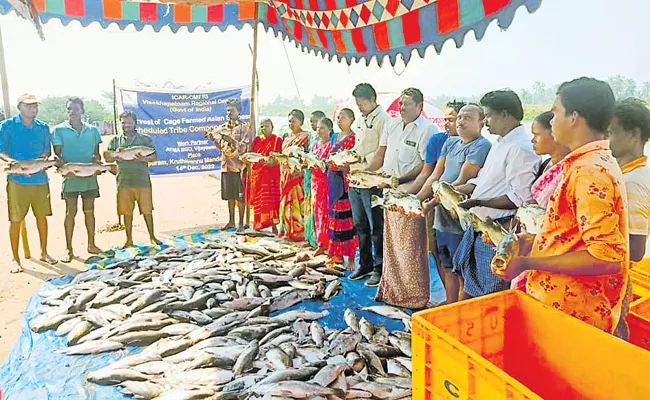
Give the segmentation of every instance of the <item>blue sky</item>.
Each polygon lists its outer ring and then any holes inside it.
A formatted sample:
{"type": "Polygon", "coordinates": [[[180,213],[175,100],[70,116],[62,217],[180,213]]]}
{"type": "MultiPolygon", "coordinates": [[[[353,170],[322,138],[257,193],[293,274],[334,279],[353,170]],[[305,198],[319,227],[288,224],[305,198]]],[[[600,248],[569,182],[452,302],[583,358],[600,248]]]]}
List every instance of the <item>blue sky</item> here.
{"type": "MultiPolygon", "coordinates": [[[[650,2],[640,0],[544,0],[539,10],[531,15],[522,7],[508,31],[501,31],[493,22],[482,41],[477,43],[471,34],[462,48],[456,49],[453,43],[447,43],[439,56],[431,47],[423,60],[415,56],[407,68],[359,64],[349,66],[303,53],[260,29],[259,77],[261,102],[269,102],[279,95],[291,97],[297,94],[285,50],[293,67],[300,94],[307,100],[316,94],[341,98],[347,97],[356,83],[366,80],[382,91],[397,91],[409,86],[420,87],[426,95],[434,97],[439,94],[468,95],[505,87],[517,89],[531,86],[537,79],[552,84],[584,75],[602,78],[619,74],[641,81],[650,80],[650,56],[648,52],[650,2]]],[[[160,84],[168,80],[189,87],[223,87],[249,83],[251,58],[248,46],[251,42],[252,29],[188,33],[184,31],[174,34],[167,30],[157,33],[150,29],[138,32],[132,29],[121,31],[114,27],[106,30],[96,25],[84,28],[75,22],[64,28],[57,20],[43,26],[48,41],[42,43],[28,22],[12,15],[1,17],[12,99],[29,90],[40,95],[76,95],[94,97],[111,88],[112,78],[127,87],[137,80],[160,84]]]]}

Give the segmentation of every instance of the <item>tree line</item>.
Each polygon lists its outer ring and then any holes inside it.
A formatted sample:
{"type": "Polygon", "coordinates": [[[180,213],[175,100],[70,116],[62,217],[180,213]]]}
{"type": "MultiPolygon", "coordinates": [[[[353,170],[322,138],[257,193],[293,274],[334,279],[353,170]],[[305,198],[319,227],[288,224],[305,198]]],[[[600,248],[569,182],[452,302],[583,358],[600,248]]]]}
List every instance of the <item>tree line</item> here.
{"type": "MultiPolygon", "coordinates": [[[[262,116],[286,116],[293,108],[301,108],[307,115],[315,110],[321,110],[328,115],[332,115],[337,104],[344,103],[346,99],[339,99],[329,96],[316,95],[307,102],[297,96],[291,97],[278,96],[275,100],[261,105],[258,112],[262,116]]],[[[530,87],[516,90],[524,103],[525,119],[529,120],[539,113],[549,109],[555,98],[559,84],[548,84],[538,80],[530,87]]],[[[606,79],[618,100],[634,96],[650,103],[650,80],[639,83],[633,79],[620,75],[616,75],[606,79]]],[[[84,99],[86,111],[86,122],[98,126],[105,121],[113,121],[112,96],[112,91],[103,93],[100,99],[84,99]]],[[[68,119],[65,105],[69,96],[47,96],[41,100],[39,118],[51,125],[56,125],[68,119]]],[[[477,94],[470,96],[456,96],[448,94],[441,94],[434,97],[430,97],[426,99],[439,108],[443,109],[446,103],[451,100],[460,100],[468,102],[477,102],[483,94],[477,94]]],[[[167,87],[175,89],[186,89],[182,86],[176,85],[167,81],[162,87],[167,87]]],[[[153,87],[153,84],[138,82],[139,87],[153,87]]]]}

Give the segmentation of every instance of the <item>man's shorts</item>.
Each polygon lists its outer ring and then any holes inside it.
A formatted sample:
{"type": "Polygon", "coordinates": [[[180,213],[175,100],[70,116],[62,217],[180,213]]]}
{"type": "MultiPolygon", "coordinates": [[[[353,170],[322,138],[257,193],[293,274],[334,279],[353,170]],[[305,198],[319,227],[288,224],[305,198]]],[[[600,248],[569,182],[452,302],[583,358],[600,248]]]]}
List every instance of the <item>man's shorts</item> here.
{"type": "Polygon", "coordinates": [[[94,199],[101,197],[98,189],[92,189],[94,190],[90,190],[81,192],[62,192],[61,196],[62,200],[70,199],[74,199],[75,200],[79,198],[80,196],[83,200],[87,200],[94,199]]]}
{"type": "Polygon", "coordinates": [[[244,195],[244,191],[242,179],[240,172],[222,172],[221,177],[221,188],[222,200],[243,200],[244,195]]]}
{"type": "Polygon", "coordinates": [[[133,216],[136,202],[137,202],[139,209],[140,215],[151,215],[153,211],[152,190],[151,188],[123,188],[117,190],[117,209],[118,215],[133,216]]]}
{"type": "Polygon", "coordinates": [[[458,247],[462,240],[463,236],[462,234],[458,234],[436,230],[436,235],[437,245],[440,262],[442,267],[447,268],[453,268],[453,263],[452,261],[453,257],[456,252],[458,247]]]}
{"type": "Polygon", "coordinates": [[[31,207],[36,218],[50,216],[52,215],[49,184],[39,185],[29,185],[19,184],[10,179],[7,181],[8,214],[10,222],[21,222],[25,217],[31,207]]]}

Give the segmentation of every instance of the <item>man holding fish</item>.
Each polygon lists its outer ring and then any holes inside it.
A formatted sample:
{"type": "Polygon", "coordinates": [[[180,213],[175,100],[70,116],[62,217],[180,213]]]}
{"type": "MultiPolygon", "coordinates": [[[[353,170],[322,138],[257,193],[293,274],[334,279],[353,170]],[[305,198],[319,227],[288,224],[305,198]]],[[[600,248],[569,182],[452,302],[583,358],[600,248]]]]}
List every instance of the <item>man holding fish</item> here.
{"type": "Polygon", "coordinates": [[[117,214],[124,216],[124,221],[126,236],[125,248],[133,246],[132,229],[134,208],[137,202],[140,211],[145,221],[150,240],[154,244],[162,244],[154,235],[152,188],[148,166],[149,162],[156,161],[157,157],[151,138],[136,131],[137,123],[137,117],[133,112],[125,111],[120,116],[123,133],[113,138],[109,145],[108,150],[104,152],[104,157],[107,162],[117,162],[117,214]]]}
{"type": "MultiPolygon", "coordinates": [[[[508,227],[517,209],[531,199],[531,187],[541,160],[533,151],[530,134],[521,123],[524,115],[521,101],[515,92],[508,90],[499,90],[485,94],[480,102],[485,114],[485,121],[490,133],[499,137],[492,147],[478,176],[465,184],[455,187],[458,191],[472,197],[459,204],[463,208],[469,210],[490,228],[501,228],[495,222],[508,227]]],[[[496,251],[497,242],[487,244],[472,226],[465,233],[453,262],[461,267],[464,280],[464,288],[463,298],[476,297],[508,289],[510,284],[499,277],[492,274],[490,266],[496,251]]],[[[489,234],[495,229],[487,229],[489,234]]]]}
{"type": "MultiPolygon", "coordinates": [[[[465,184],[468,180],[476,177],[483,166],[491,147],[490,142],[480,134],[483,127],[484,115],[482,108],[475,104],[469,104],[461,108],[457,116],[456,129],[458,136],[451,136],[443,146],[440,157],[434,171],[417,195],[420,200],[424,201],[423,206],[425,213],[443,200],[447,201],[448,192],[438,191],[435,198],[432,186],[437,182],[443,182],[457,186],[465,184]]],[[[435,207],[434,227],[436,231],[436,243],[440,260],[439,271],[445,287],[447,299],[446,303],[450,304],[458,301],[462,282],[459,271],[454,268],[452,260],[463,237],[463,228],[457,217],[455,217],[441,205],[435,207]]]]}
{"type": "Polygon", "coordinates": [[[551,122],[555,140],[572,151],[565,159],[562,179],[548,206],[541,232],[533,238],[529,236],[520,239],[520,256],[514,257],[504,266],[492,269],[494,273],[506,279],[511,279],[528,270],[527,293],[542,302],[609,333],[613,333],[620,319],[630,257],[628,239],[628,212],[624,177],[610,149],[606,134],[615,111],[615,99],[611,88],[604,82],[591,78],[580,78],[560,85],[553,109],[554,116],[551,122]]]}
{"type": "MultiPolygon", "coordinates": [[[[426,225],[424,217],[413,218],[400,212],[387,209],[385,213],[384,236],[384,268],[377,294],[377,300],[403,307],[416,309],[425,307],[429,299],[429,273],[426,253],[423,249],[421,241],[426,239],[426,225]]],[[[402,189],[418,176],[424,165],[427,144],[431,136],[437,132],[437,127],[422,115],[424,97],[421,91],[415,88],[408,88],[403,91],[399,101],[401,118],[388,122],[384,129],[378,150],[368,169],[373,170],[381,169],[392,176],[397,177],[402,189]]]]}
{"type": "Polygon", "coordinates": [[[50,264],[58,263],[47,253],[48,227],[47,217],[52,215],[48,177],[44,170],[52,166],[54,162],[45,160],[51,155],[51,136],[49,126],[36,118],[38,111],[38,100],[34,95],[24,94],[18,98],[18,106],[19,114],[0,123],[0,159],[8,164],[7,188],[8,215],[10,223],[9,234],[13,257],[10,273],[18,273],[23,271],[18,251],[21,225],[30,208],[35,216],[41,247],[41,255],[40,260],[50,264]],[[32,164],[27,169],[27,162],[32,164]]]}
{"type": "MultiPolygon", "coordinates": [[[[60,159],[60,167],[67,163],[100,163],[99,145],[102,141],[98,129],[83,122],[82,118],[85,112],[83,101],[77,97],[72,97],[65,103],[69,119],[55,127],[53,131],[52,142],[55,154],[60,159]]],[[[78,210],[78,198],[81,197],[86,229],[88,238],[87,251],[91,254],[98,254],[103,251],[95,245],[95,222],[94,207],[95,199],[100,197],[97,176],[103,172],[99,170],[90,176],[84,177],[77,176],[74,171],[68,171],[63,175],[62,182],[61,196],[66,204],[66,213],[64,223],[66,242],[66,255],[61,261],[69,264],[74,258],[72,243],[76,215],[78,210]]]]}
{"type": "MultiPolygon", "coordinates": [[[[382,189],[376,188],[359,188],[350,186],[349,195],[354,223],[359,242],[359,253],[360,259],[358,268],[350,277],[353,281],[372,275],[365,284],[368,286],[377,286],[380,282],[383,260],[383,238],[384,218],[382,208],[371,208],[371,195],[381,196],[382,189]]],[[[361,163],[350,165],[352,170],[357,169],[356,165],[367,165],[372,159],[378,148],[385,124],[390,120],[389,116],[377,102],[377,96],[375,90],[370,84],[363,83],[356,86],[352,94],[362,115],[359,121],[356,131],[356,141],[353,149],[362,159],[361,163]]]]}

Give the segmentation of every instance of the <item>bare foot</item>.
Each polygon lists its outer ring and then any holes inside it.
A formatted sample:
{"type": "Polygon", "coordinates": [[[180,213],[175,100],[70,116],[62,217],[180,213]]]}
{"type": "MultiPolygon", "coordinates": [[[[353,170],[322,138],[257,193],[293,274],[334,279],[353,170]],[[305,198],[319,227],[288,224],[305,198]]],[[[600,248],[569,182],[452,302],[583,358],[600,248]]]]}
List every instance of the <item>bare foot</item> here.
{"type": "Polygon", "coordinates": [[[94,245],[89,245],[87,250],[89,254],[99,254],[103,253],[103,250],[102,250],[95,245],[93,244],[94,245]]]}
{"type": "Polygon", "coordinates": [[[162,243],[163,242],[159,240],[155,237],[150,237],[150,242],[153,244],[157,245],[161,245],[162,243]]]}
{"type": "Polygon", "coordinates": [[[58,263],[58,260],[57,260],[53,258],[48,254],[47,253],[43,253],[41,256],[40,261],[44,262],[51,265],[54,265],[58,263]]]}
{"type": "Polygon", "coordinates": [[[245,231],[245,226],[241,224],[238,227],[237,232],[242,233],[245,231]]]}
{"type": "Polygon", "coordinates": [[[354,271],[355,269],[355,263],[354,258],[350,257],[349,256],[346,266],[346,270],[349,271],[354,271]]]}
{"type": "Polygon", "coordinates": [[[326,253],[326,249],[322,248],[323,247],[318,247],[313,253],[313,255],[314,257],[325,254],[326,253]]]}
{"type": "Polygon", "coordinates": [[[222,230],[228,230],[234,228],[235,228],[235,224],[230,222],[229,223],[225,225],[225,226],[220,229],[222,230]]]}
{"type": "Polygon", "coordinates": [[[278,230],[277,226],[274,225],[272,228],[272,233],[277,236],[278,234],[278,230]]]}
{"type": "Polygon", "coordinates": [[[133,242],[129,240],[127,240],[123,246],[122,249],[126,249],[131,247],[133,246],[133,242]]]}
{"type": "Polygon", "coordinates": [[[11,265],[10,273],[15,274],[20,273],[24,271],[21,265],[16,260],[12,260],[11,265]]]}
{"type": "Polygon", "coordinates": [[[70,263],[74,259],[74,255],[72,250],[67,250],[65,255],[61,262],[66,263],[70,263]]]}

